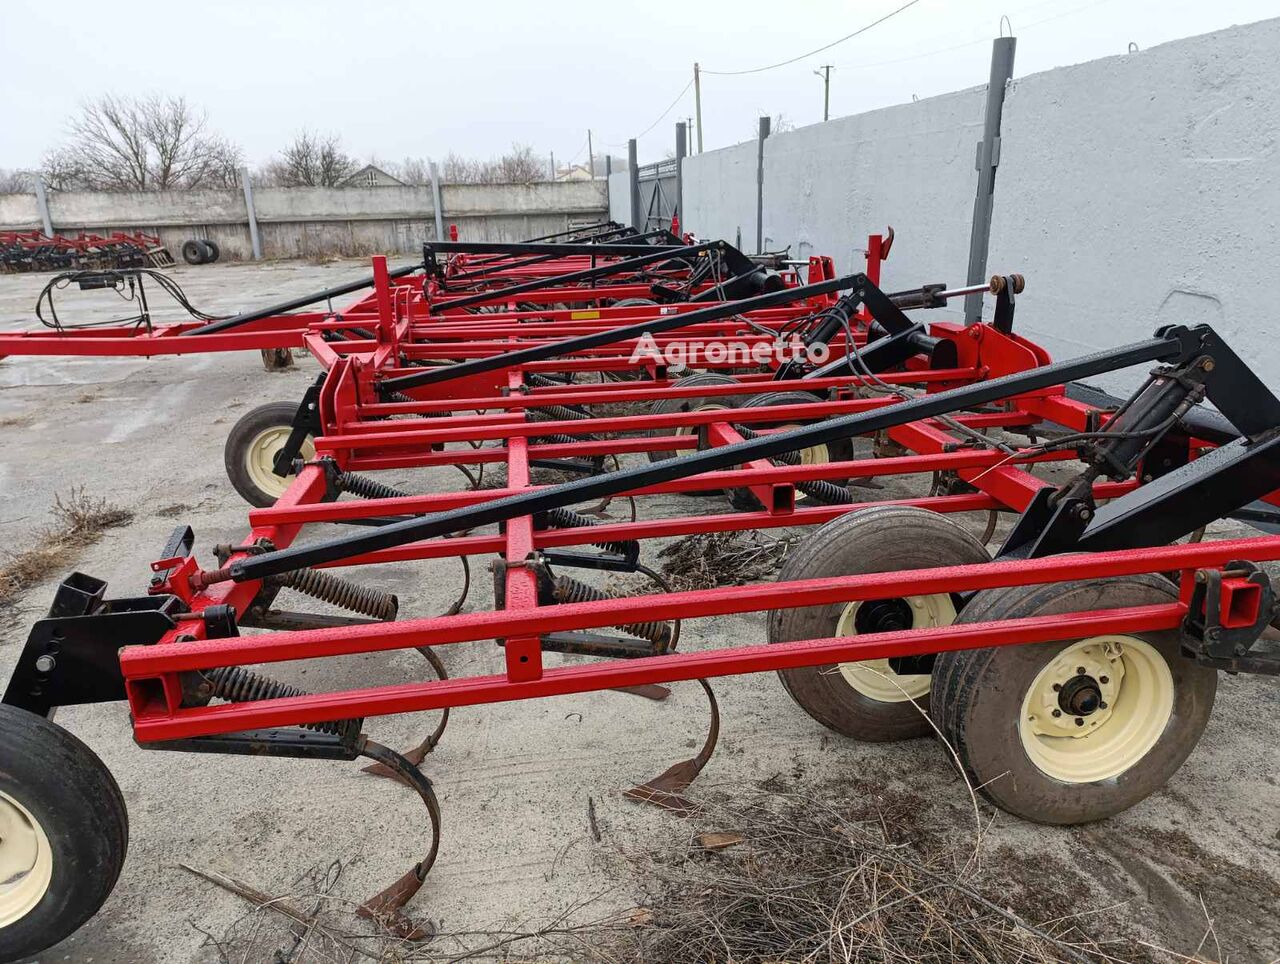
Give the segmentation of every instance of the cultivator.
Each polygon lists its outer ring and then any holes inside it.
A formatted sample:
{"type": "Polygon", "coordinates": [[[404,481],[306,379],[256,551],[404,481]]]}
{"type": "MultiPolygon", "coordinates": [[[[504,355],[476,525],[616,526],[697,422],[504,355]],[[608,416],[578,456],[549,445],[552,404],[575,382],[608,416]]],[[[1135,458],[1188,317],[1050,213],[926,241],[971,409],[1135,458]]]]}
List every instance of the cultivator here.
{"type": "MultiPolygon", "coordinates": [[[[199,559],[190,527],[180,526],[153,565],[148,595],[108,600],[104,582],[76,573],[32,632],[6,691],[0,725],[43,753],[72,739],[43,718],[59,705],[127,699],[136,740],[143,748],[356,760],[408,784],[426,803],[434,826],[427,856],[363,909],[406,938],[429,935],[402,913],[436,858],[441,831],[434,790],[419,768],[444,729],[401,754],[361,734],[366,717],[609,689],[663,696],[662,684],[698,679],[711,700],[712,726],[702,751],[627,795],[686,812],[688,786],[710,759],[721,724],[709,678],[772,670],[811,717],[854,739],[884,741],[941,732],[971,785],[1009,813],[1060,825],[1106,818],[1162,787],[1194,747],[1212,710],[1217,670],[1276,674],[1280,661],[1262,642],[1275,601],[1263,564],[1280,558],[1280,537],[1204,539],[1204,526],[1229,516],[1278,522],[1280,403],[1210,327],[1165,327],[1146,340],[1060,363],[1013,330],[1021,277],[997,275],[988,285],[882,292],[878,272],[890,238],[871,237],[864,271],[839,277],[828,260],[756,262],[726,245],[664,236],[620,243],[607,236],[589,254],[553,239],[513,246],[428,244],[419,279],[374,263],[373,292],[359,311],[310,315],[299,338],[326,370],[301,400],[248,413],[227,440],[228,474],[253,508],[247,537],[199,559]],[[713,533],[801,528],[809,530],[773,582],[672,592],[654,566],[657,541],[713,533]],[[348,576],[368,565],[489,557],[494,606],[400,620],[396,596],[348,576]],[[412,648],[427,658],[431,679],[407,684],[306,693],[250,666],[412,648]],[[680,629],[693,619],[764,612],[759,641],[683,651],[680,629]],[[1124,368],[1154,365],[1141,389],[1113,406],[1080,401],[1066,386],[1124,368]],[[979,287],[995,298],[993,321],[972,326],[915,320],[904,312],[939,308],[979,287]],[[499,645],[503,672],[450,678],[446,646],[499,645]],[[468,483],[452,491],[406,491],[406,472],[453,466],[468,483]],[[276,606],[282,591],[302,592],[356,615],[292,612],[276,606]],[[602,585],[603,573],[646,577],[653,591],[616,597],[602,585]],[[1016,519],[997,551],[986,548],[1000,512],[1016,519]],[[874,498],[889,478],[908,488],[895,498],[874,498]],[[980,539],[961,521],[976,513],[986,530],[980,539]]],[[[61,828],[79,806],[76,791],[49,808],[50,778],[33,764],[0,784],[14,825],[61,828]]],[[[0,949],[30,950],[79,925],[110,891],[111,879],[63,883],[80,908],[39,939],[26,932],[30,912],[0,929],[0,949]]],[[[183,335],[240,338],[260,317],[216,321],[183,335]]],[[[110,776],[87,748],[75,750],[85,785],[110,784],[110,776]]],[[[84,820],[121,836],[116,813],[99,804],[84,820]]],[[[61,845],[104,849],[111,832],[61,845]]],[[[37,846],[25,878],[40,884],[37,846]]]]}
{"type": "Polygon", "coordinates": [[[0,231],[0,270],[11,272],[149,267],[169,267],[175,263],[171,254],[162,244],[158,237],[139,232],[112,232],[109,236],[80,232],[74,237],[54,235],[48,236],[39,231],[0,231]]]}

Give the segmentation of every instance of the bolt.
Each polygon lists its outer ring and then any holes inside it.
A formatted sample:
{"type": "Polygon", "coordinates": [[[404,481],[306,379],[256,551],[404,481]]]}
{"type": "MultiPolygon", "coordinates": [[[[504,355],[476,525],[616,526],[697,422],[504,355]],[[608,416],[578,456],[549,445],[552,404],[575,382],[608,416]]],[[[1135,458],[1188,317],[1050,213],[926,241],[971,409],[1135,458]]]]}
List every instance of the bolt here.
{"type": "Polygon", "coordinates": [[[1100,701],[1099,706],[1100,710],[1108,708],[1108,704],[1104,701],[1100,701]]]}
{"type": "Polygon", "coordinates": [[[1062,713],[1063,712],[1059,709],[1056,708],[1052,710],[1052,716],[1056,718],[1061,717],[1062,713]]]}
{"type": "Polygon", "coordinates": [[[1084,726],[1085,720],[1081,717],[1076,716],[1075,719],[1075,724],[1078,726],[1084,726]]]}
{"type": "Polygon", "coordinates": [[[1104,675],[1099,678],[1099,682],[1102,684],[1106,684],[1109,683],[1109,677],[1104,675]]]}
{"type": "Polygon", "coordinates": [[[1054,691],[1060,691],[1062,687],[1060,683],[1054,683],[1052,687],[1054,691]]]}
{"type": "Polygon", "coordinates": [[[56,661],[53,656],[47,655],[41,655],[35,662],[35,667],[38,672],[43,673],[48,673],[53,671],[56,666],[56,661]]]}
{"type": "Polygon", "coordinates": [[[1215,362],[1211,359],[1205,359],[1202,367],[1204,371],[1209,372],[1213,371],[1215,368],[1215,362]]]}
{"type": "Polygon", "coordinates": [[[1077,669],[1077,675],[1086,675],[1086,668],[1080,665],[1077,669]]]}

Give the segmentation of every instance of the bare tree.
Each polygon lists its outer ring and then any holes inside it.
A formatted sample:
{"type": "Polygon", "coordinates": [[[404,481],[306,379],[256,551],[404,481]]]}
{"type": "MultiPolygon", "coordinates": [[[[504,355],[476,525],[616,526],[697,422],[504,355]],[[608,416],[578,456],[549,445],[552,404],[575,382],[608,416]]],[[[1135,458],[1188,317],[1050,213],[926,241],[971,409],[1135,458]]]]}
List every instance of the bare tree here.
{"type": "Polygon", "coordinates": [[[441,178],[446,183],[529,183],[546,179],[546,169],[541,157],[536,157],[531,146],[516,144],[505,155],[485,161],[471,158],[464,158],[451,152],[441,164],[441,178]]]}
{"type": "Polygon", "coordinates": [[[31,193],[34,189],[34,176],[32,172],[24,170],[0,168],[0,195],[7,194],[22,194],[31,193]]]}
{"type": "Polygon", "coordinates": [[[264,168],[262,179],[265,183],[285,187],[308,186],[336,187],[358,170],[358,162],[343,151],[340,138],[336,134],[322,135],[304,129],[296,135],[293,141],[264,168]]]}
{"type": "Polygon", "coordinates": [[[234,185],[242,157],[240,149],[220,135],[207,131],[207,114],[188,105],[185,98],[154,95],[144,98],[117,97],[109,94],[84,103],[80,114],[69,121],[69,143],[45,156],[42,173],[51,187],[122,191],[153,191],[234,185]]]}
{"type": "MultiPolygon", "coordinates": [[[[796,129],[795,123],[789,119],[785,113],[780,112],[771,116],[770,133],[775,134],[790,132],[796,129]]],[[[758,120],[754,120],[752,125],[750,137],[750,140],[756,140],[758,136],[758,120]]]]}
{"type": "Polygon", "coordinates": [[[430,160],[418,157],[406,157],[391,173],[395,174],[403,183],[413,186],[429,185],[431,181],[430,172],[430,160]]]}

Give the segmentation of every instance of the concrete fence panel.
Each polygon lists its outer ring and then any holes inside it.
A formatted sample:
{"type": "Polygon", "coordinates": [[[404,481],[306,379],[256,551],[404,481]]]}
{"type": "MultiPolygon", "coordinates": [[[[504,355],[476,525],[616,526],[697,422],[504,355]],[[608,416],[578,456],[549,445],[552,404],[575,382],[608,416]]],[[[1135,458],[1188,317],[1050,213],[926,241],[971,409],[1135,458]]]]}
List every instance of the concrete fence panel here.
{"type": "Polygon", "coordinates": [[[865,263],[865,237],[893,225],[898,239],[883,269],[886,286],[893,288],[938,281],[961,285],[966,274],[971,219],[977,182],[975,149],[982,136],[985,86],[772,135],[765,142],[763,201],[764,246],[767,251],[789,246],[797,258],[823,253],[834,257],[839,271],[860,270],[865,263]]]}
{"type": "MultiPolygon", "coordinates": [[[[990,269],[1026,272],[1029,286],[1018,308],[1017,327],[1061,358],[1148,336],[1159,325],[1209,323],[1216,326],[1269,383],[1280,390],[1280,355],[1275,346],[1276,282],[1280,245],[1280,19],[1164,44],[1149,50],[1027,76],[1013,82],[1004,105],[1002,158],[996,181],[990,269]]],[[[1129,389],[1143,376],[1137,371],[1103,380],[1110,389],[1129,389]]]]}
{"type": "Polygon", "coordinates": [[[733,242],[740,232],[744,249],[753,253],[756,231],[756,143],[752,141],[687,157],[683,164],[683,184],[684,202],[687,214],[681,218],[683,227],[704,239],[725,239],[733,242]]]}

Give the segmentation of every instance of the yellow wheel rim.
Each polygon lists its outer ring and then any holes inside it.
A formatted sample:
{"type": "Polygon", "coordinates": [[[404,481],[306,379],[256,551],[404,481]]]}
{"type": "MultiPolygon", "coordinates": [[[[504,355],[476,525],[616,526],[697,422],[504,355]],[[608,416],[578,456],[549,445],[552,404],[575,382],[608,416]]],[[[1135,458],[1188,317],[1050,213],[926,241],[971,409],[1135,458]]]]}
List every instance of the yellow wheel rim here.
{"type": "Polygon", "coordinates": [[[1164,657],[1146,641],[1126,634],[1090,637],[1065,648],[1037,674],[1024,698],[1019,728],[1022,745],[1032,763],[1048,776],[1069,784],[1091,783],[1119,776],[1142,759],[1160,739],[1172,715],[1174,692],[1172,674],[1164,657]]]}
{"type": "MultiPolygon", "coordinates": [[[[280,477],[272,471],[276,454],[283,448],[293,430],[288,426],[275,426],[264,430],[253,437],[245,451],[245,466],[250,479],[256,487],[273,498],[279,498],[287,489],[293,476],[280,477]]],[[[309,436],[303,442],[299,455],[305,460],[309,461],[315,458],[315,445],[309,436]]]]}
{"type": "MultiPolygon", "coordinates": [[[[931,678],[929,674],[901,675],[892,670],[888,658],[838,664],[838,668],[845,681],[860,694],[878,702],[897,703],[920,699],[929,693],[931,678]]],[[[900,597],[910,610],[910,629],[936,628],[951,625],[956,617],[956,610],[950,594],[937,594],[900,597]]],[[[846,637],[859,635],[856,619],[859,609],[868,602],[856,601],[846,605],[837,623],[836,636],[846,637]]]]}
{"type": "Polygon", "coordinates": [[[48,837],[39,823],[25,807],[8,794],[0,790],[0,929],[9,926],[22,918],[38,905],[48,890],[52,878],[53,860],[52,849],[48,837]]]}
{"type": "MultiPolygon", "coordinates": [[[[800,466],[820,465],[829,463],[831,459],[827,445],[817,445],[798,450],[800,466]]],[[[812,499],[807,493],[802,492],[797,489],[795,493],[795,500],[797,504],[812,499]]],[[[801,427],[801,422],[782,427],[783,431],[801,427]]]]}

